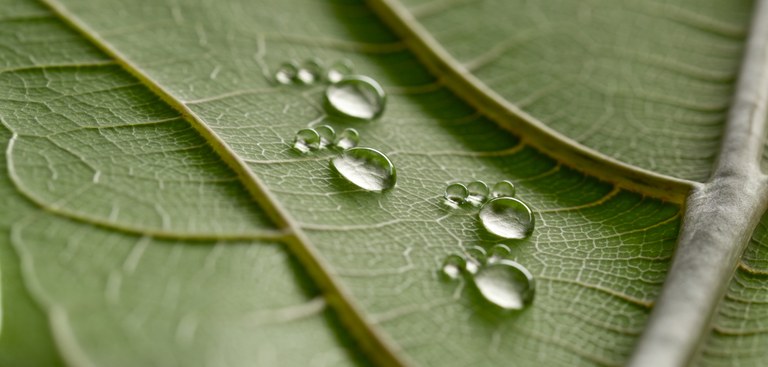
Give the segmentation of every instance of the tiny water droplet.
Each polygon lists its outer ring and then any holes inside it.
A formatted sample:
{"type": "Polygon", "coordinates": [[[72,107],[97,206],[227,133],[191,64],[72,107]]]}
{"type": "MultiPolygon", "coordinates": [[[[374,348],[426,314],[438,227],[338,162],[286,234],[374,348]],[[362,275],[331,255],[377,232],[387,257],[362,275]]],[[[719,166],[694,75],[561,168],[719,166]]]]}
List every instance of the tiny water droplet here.
{"type": "Polygon", "coordinates": [[[359,134],[356,129],[350,128],[346,128],[338,135],[338,139],[335,144],[339,149],[345,150],[356,147],[359,141],[359,134]]]}
{"type": "Polygon", "coordinates": [[[500,197],[488,201],[480,210],[479,217],[483,226],[489,232],[500,237],[510,239],[523,239],[529,237],[534,228],[534,217],[532,211],[526,204],[519,200],[514,198],[500,197]]]}
{"type": "Polygon", "coordinates": [[[292,83],[296,80],[299,69],[296,63],[292,62],[285,62],[279,66],[277,70],[274,75],[275,81],[281,84],[287,85],[292,83]]]}
{"type": "Polygon", "coordinates": [[[477,272],[484,263],[485,265],[487,258],[487,254],[484,248],[477,246],[472,246],[466,250],[467,255],[468,257],[466,263],[466,269],[469,273],[473,274],[477,272]]]}
{"type": "Polygon", "coordinates": [[[504,259],[484,266],[473,276],[474,283],[483,297],[490,302],[505,310],[521,310],[532,302],[535,292],[535,284],[534,279],[530,272],[521,265],[511,260],[504,259]]]}
{"type": "Polygon", "coordinates": [[[322,125],[313,129],[317,132],[320,138],[318,149],[322,149],[330,145],[334,142],[336,134],[334,130],[331,126],[327,125],[322,125]]]}
{"type": "Polygon", "coordinates": [[[467,188],[463,184],[459,183],[454,183],[447,186],[445,190],[444,197],[446,199],[445,203],[450,206],[455,208],[464,203],[467,198],[468,194],[467,188]]]}
{"type": "Polygon", "coordinates": [[[293,148],[302,153],[306,153],[311,150],[319,148],[320,138],[319,134],[313,129],[302,129],[297,132],[295,137],[294,142],[293,148]]]}
{"type": "Polygon", "coordinates": [[[396,171],[393,164],[386,155],[372,148],[355,147],[344,151],[337,157],[331,160],[331,166],[345,179],[351,183],[365,190],[378,192],[393,188],[396,182],[396,171]]]}
{"type": "Polygon", "coordinates": [[[511,253],[511,249],[507,246],[503,244],[499,244],[492,247],[488,252],[489,256],[488,258],[488,262],[498,262],[499,260],[507,258],[511,253]]]}
{"type": "Polygon", "coordinates": [[[336,83],[340,81],[343,77],[352,73],[354,67],[351,61],[346,59],[342,59],[334,63],[328,68],[326,76],[327,80],[332,83],[336,83]]]}
{"type": "Polygon", "coordinates": [[[312,84],[321,80],[322,74],[323,69],[322,64],[319,60],[311,59],[304,62],[301,67],[297,70],[296,75],[296,79],[300,82],[304,84],[312,84]]]}
{"type": "Polygon", "coordinates": [[[505,180],[497,183],[493,186],[491,193],[491,198],[504,197],[514,197],[516,190],[514,184],[509,181],[505,180]]]}
{"type": "Polygon", "coordinates": [[[349,118],[360,120],[371,120],[380,116],[383,111],[386,100],[386,95],[382,87],[374,80],[365,76],[346,76],[337,82],[329,86],[325,92],[325,105],[329,113],[349,118]]]}
{"type": "Polygon", "coordinates": [[[450,255],[444,259],[441,270],[442,274],[446,279],[450,280],[454,280],[459,278],[465,269],[466,263],[465,259],[458,255],[450,255]]]}
{"type": "Polygon", "coordinates": [[[467,188],[468,192],[467,201],[468,202],[475,206],[481,205],[488,199],[489,189],[486,183],[482,181],[474,181],[467,184],[467,188]]]}

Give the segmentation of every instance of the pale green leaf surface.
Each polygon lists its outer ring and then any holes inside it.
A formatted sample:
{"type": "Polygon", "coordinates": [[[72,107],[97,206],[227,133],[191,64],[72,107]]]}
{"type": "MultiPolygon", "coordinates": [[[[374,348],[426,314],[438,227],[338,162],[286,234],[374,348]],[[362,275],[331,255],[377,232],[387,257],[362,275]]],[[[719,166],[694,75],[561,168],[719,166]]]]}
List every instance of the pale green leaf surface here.
{"type": "Polygon", "coordinates": [[[2,260],[3,327],[0,336],[0,366],[56,366],[62,362],[72,366],[210,366],[295,365],[320,366],[357,365],[356,351],[348,349],[348,341],[320,295],[281,244],[256,238],[279,238],[280,233],[251,202],[240,181],[189,124],[136,80],[43,7],[26,1],[4,0],[0,8],[12,10],[3,14],[0,35],[0,113],[3,159],[0,163],[0,256],[2,260]]]}
{"type": "Polygon", "coordinates": [[[718,149],[723,126],[732,95],[753,3],[749,0],[720,1],[680,0],[671,1],[617,0],[596,1],[420,0],[400,0],[393,3],[403,3],[422,26],[469,72],[505,99],[566,136],[604,154],[636,166],[679,178],[702,181],[707,179],[718,149]],[[478,22],[466,19],[483,19],[478,22]]]}
{"type": "MultiPolygon", "coordinates": [[[[83,22],[87,35],[112,52],[145,83],[168,92],[172,104],[189,108],[263,181],[319,251],[331,274],[351,296],[344,300],[361,308],[368,326],[384,333],[406,359],[425,365],[520,364],[576,365],[619,364],[628,356],[665,275],[678,227],[679,207],[618,189],[571,170],[519,142],[445,90],[434,86],[432,78],[362,2],[275,1],[249,2],[106,2],[65,1],[69,22],[83,22]],[[361,144],[385,151],[397,165],[399,181],[395,189],[382,195],[354,191],[329,172],[329,152],[303,157],[289,150],[294,132],[323,116],[320,104],[322,88],[274,87],[263,76],[281,62],[313,56],[328,62],[344,57],[352,60],[359,72],[376,78],[392,93],[382,120],[354,126],[362,132],[361,144]],[[480,229],[473,210],[449,212],[441,203],[442,190],[449,181],[512,179],[518,186],[519,196],[536,208],[538,228],[530,239],[513,244],[515,258],[537,275],[538,287],[534,306],[516,316],[502,315],[481,301],[472,286],[438,281],[437,268],[446,254],[463,253],[469,245],[497,243],[480,229]]],[[[52,287],[71,280],[59,280],[46,249],[46,234],[36,230],[50,218],[18,225],[14,242],[24,260],[49,264],[32,268],[27,275],[49,286],[35,290],[42,303],[74,307],[80,297],[94,297],[92,288],[103,293],[112,272],[121,271],[122,261],[76,258],[84,272],[99,274],[81,296],[52,287]]],[[[118,335],[83,320],[69,317],[67,329],[83,341],[79,356],[100,361],[106,354],[122,361],[128,357],[107,344],[125,342],[135,348],[133,357],[169,361],[184,347],[180,345],[161,352],[127,331],[118,335]]],[[[126,256],[140,239],[109,228],[85,230],[68,223],[52,225],[52,237],[74,234],[103,239],[102,249],[86,240],[88,251],[126,256]]],[[[199,270],[201,258],[220,247],[200,243],[194,249],[178,250],[179,272],[199,270]]],[[[140,233],[164,228],[161,216],[129,212],[120,224],[140,233]]],[[[235,223],[221,223],[219,218],[208,216],[204,228],[223,236],[258,215],[251,212],[235,223]]],[[[169,207],[171,218],[196,218],[205,208],[188,199],[189,207],[169,207]]],[[[93,307],[90,317],[115,323],[130,315],[105,307],[93,307]]],[[[89,187],[93,177],[79,163],[66,172],[69,180],[89,187]]],[[[246,286],[250,278],[239,279],[235,287],[223,287],[234,280],[212,275],[222,297],[246,286]]],[[[161,258],[174,252],[173,245],[155,239],[146,249],[161,258]]],[[[203,181],[198,199],[204,203],[220,200],[209,181],[203,181]]],[[[227,190],[232,210],[242,210],[248,194],[227,190]]],[[[153,279],[136,279],[135,286],[163,298],[153,279]]],[[[110,202],[93,200],[89,215],[101,220],[110,202]]],[[[163,143],[153,140],[153,147],[193,146],[188,139],[163,143]]],[[[182,313],[206,306],[189,305],[166,314],[181,322],[182,313]]],[[[220,337],[258,339],[241,328],[220,337]]],[[[292,344],[294,336],[288,332],[271,338],[276,344],[292,344]]],[[[183,127],[170,120],[152,127],[172,132],[183,127]]],[[[232,178],[211,163],[199,169],[232,178]]],[[[62,148],[81,157],[87,154],[75,144],[62,148]]],[[[174,231],[189,231],[185,221],[173,220],[174,231]]],[[[153,331],[159,339],[171,332],[160,324],[153,331]]],[[[255,260],[251,268],[257,274],[270,268],[255,260]]],[[[138,113],[159,108],[137,102],[138,113]]],[[[319,332],[315,324],[295,329],[319,332]]],[[[20,164],[19,170],[30,171],[37,166],[20,164]]],[[[224,324],[232,316],[216,314],[224,324]]],[[[161,267],[154,271],[174,278],[161,267]]],[[[110,300],[100,293],[100,303],[110,300]]]]}

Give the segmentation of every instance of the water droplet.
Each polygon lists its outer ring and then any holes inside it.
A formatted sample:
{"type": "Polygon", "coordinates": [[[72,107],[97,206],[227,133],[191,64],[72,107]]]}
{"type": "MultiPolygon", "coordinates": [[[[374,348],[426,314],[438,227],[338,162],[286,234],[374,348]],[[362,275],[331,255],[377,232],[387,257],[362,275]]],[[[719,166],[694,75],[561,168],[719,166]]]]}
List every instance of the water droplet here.
{"type": "Polygon", "coordinates": [[[461,256],[453,254],[455,255],[450,255],[444,259],[441,270],[442,274],[446,279],[453,280],[458,279],[461,275],[464,270],[465,270],[466,262],[461,256]]]}
{"type": "Polygon", "coordinates": [[[318,132],[313,129],[300,129],[296,134],[294,142],[293,148],[302,153],[306,153],[313,149],[319,149],[320,137],[318,132]]]}
{"type": "Polygon", "coordinates": [[[286,85],[292,83],[296,80],[298,71],[299,71],[298,66],[293,62],[287,62],[280,65],[274,75],[274,78],[278,83],[286,85]]]}
{"type": "Polygon", "coordinates": [[[312,59],[305,61],[296,73],[296,79],[300,82],[304,84],[312,84],[321,80],[322,76],[323,67],[320,61],[315,59],[312,59]]]}
{"type": "Polygon", "coordinates": [[[475,285],[485,299],[501,308],[505,310],[521,310],[532,302],[535,292],[535,283],[533,277],[529,271],[521,265],[511,260],[504,259],[487,265],[482,268],[473,276],[475,285]]]}
{"type": "Polygon", "coordinates": [[[356,147],[359,141],[359,133],[354,129],[350,128],[346,128],[338,135],[338,139],[335,144],[340,149],[344,150],[356,147]]]}
{"type": "Polygon", "coordinates": [[[468,184],[467,187],[468,192],[467,201],[468,202],[475,206],[481,205],[488,199],[489,189],[486,183],[482,181],[473,181],[468,184]]]}
{"type": "Polygon", "coordinates": [[[450,206],[455,208],[462,204],[467,199],[468,193],[467,188],[463,184],[459,183],[454,183],[447,186],[445,190],[444,197],[446,199],[445,203],[450,206]]]}
{"type": "Polygon", "coordinates": [[[318,133],[320,140],[318,146],[319,149],[322,149],[330,145],[334,142],[335,138],[335,131],[331,126],[327,125],[322,125],[313,129],[318,133]]]}
{"type": "Polygon", "coordinates": [[[514,197],[516,189],[513,183],[509,181],[505,180],[506,181],[501,181],[495,184],[492,189],[491,194],[491,198],[504,197],[514,197]]]}
{"type": "Polygon", "coordinates": [[[469,273],[473,274],[477,272],[480,267],[485,263],[487,258],[487,254],[484,248],[477,246],[472,246],[466,250],[467,256],[466,269],[469,273]]]}
{"type": "Polygon", "coordinates": [[[479,217],[484,228],[493,234],[503,238],[512,239],[523,239],[529,237],[534,228],[534,217],[530,208],[524,203],[518,199],[503,197],[490,200],[480,210],[479,217]]]}
{"type": "Polygon", "coordinates": [[[384,109],[386,98],[386,94],[380,85],[374,80],[365,76],[347,76],[327,88],[325,92],[325,105],[329,113],[358,120],[371,120],[380,116],[384,109]]]}
{"type": "Polygon", "coordinates": [[[387,156],[374,149],[368,148],[356,147],[344,151],[341,155],[331,160],[331,166],[344,178],[351,183],[365,190],[378,192],[393,188],[396,182],[396,171],[394,166],[387,156]]]}
{"type": "Polygon", "coordinates": [[[327,71],[326,78],[332,83],[336,83],[340,81],[343,77],[352,73],[354,67],[351,61],[343,59],[336,62],[329,67],[327,71]]]}
{"type": "Polygon", "coordinates": [[[492,247],[488,252],[489,256],[488,258],[488,262],[497,262],[502,259],[509,257],[511,253],[511,249],[507,246],[503,244],[499,244],[492,247]]]}

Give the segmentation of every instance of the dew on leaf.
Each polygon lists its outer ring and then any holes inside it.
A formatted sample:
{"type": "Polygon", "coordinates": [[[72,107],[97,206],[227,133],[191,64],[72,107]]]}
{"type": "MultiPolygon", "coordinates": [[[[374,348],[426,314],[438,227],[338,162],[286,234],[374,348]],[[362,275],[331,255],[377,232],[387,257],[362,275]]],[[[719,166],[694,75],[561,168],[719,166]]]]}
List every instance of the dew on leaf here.
{"type": "Polygon", "coordinates": [[[527,306],[532,302],[535,292],[535,285],[533,277],[529,271],[521,265],[511,260],[501,259],[480,268],[472,277],[473,281],[483,298],[495,305],[505,310],[521,310],[527,306]]]}
{"type": "Polygon", "coordinates": [[[530,208],[524,203],[518,199],[505,197],[501,197],[490,200],[480,209],[479,216],[481,222],[484,228],[489,232],[500,237],[508,239],[524,239],[531,235],[534,228],[534,217],[530,208]]]}
{"type": "Polygon", "coordinates": [[[467,188],[463,184],[459,183],[454,183],[447,186],[444,193],[445,203],[450,206],[455,208],[464,203],[467,198],[468,194],[467,188]]]}
{"type": "Polygon", "coordinates": [[[296,80],[299,69],[296,63],[292,62],[285,62],[279,66],[277,70],[274,75],[274,80],[280,84],[288,85],[292,83],[296,80]]]}
{"type": "Polygon", "coordinates": [[[354,67],[351,61],[346,59],[342,59],[332,64],[327,70],[326,79],[332,83],[336,83],[340,81],[344,76],[349,75],[353,72],[354,67]]]}
{"type": "Polygon", "coordinates": [[[337,139],[335,146],[343,150],[344,150],[356,147],[359,141],[359,133],[354,129],[350,128],[346,128],[340,132],[337,139]]]}
{"type": "Polygon", "coordinates": [[[318,145],[319,149],[322,149],[332,144],[333,144],[336,135],[334,130],[331,126],[327,125],[323,125],[313,128],[319,136],[320,140],[318,145]]]}
{"type": "Polygon", "coordinates": [[[321,139],[317,131],[313,129],[300,129],[296,134],[294,141],[293,148],[298,151],[302,153],[306,153],[311,150],[318,149],[321,139]]]}
{"type": "Polygon", "coordinates": [[[441,273],[444,278],[449,280],[453,280],[458,279],[465,270],[466,264],[466,260],[460,256],[453,254],[455,255],[450,255],[444,259],[441,269],[441,273]]]}
{"type": "Polygon", "coordinates": [[[331,166],[346,180],[364,190],[378,192],[390,189],[396,184],[396,171],[393,164],[386,155],[372,148],[356,147],[344,151],[337,157],[331,160],[331,166]]]}
{"type": "Polygon", "coordinates": [[[491,191],[491,198],[506,197],[514,197],[516,190],[514,184],[511,182],[506,180],[498,182],[494,185],[491,191]]]}
{"type": "Polygon", "coordinates": [[[384,109],[386,99],[386,95],[382,87],[374,80],[365,76],[346,76],[337,82],[328,86],[325,92],[325,106],[327,111],[332,114],[357,120],[371,120],[380,116],[384,109]]]}
{"type": "Polygon", "coordinates": [[[315,59],[311,59],[304,62],[301,66],[296,72],[296,80],[303,84],[312,84],[321,81],[323,72],[323,68],[321,62],[315,59]]]}
{"type": "Polygon", "coordinates": [[[488,186],[485,182],[481,181],[474,181],[467,184],[468,195],[466,201],[475,206],[482,205],[487,199],[489,194],[489,190],[488,186]]]}

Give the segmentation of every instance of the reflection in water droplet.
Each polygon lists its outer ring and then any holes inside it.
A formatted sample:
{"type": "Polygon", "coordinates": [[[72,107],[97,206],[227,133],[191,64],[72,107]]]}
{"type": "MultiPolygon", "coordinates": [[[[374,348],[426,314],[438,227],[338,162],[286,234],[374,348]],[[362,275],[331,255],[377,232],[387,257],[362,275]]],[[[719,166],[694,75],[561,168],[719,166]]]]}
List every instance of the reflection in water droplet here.
{"type": "Polygon", "coordinates": [[[331,160],[331,166],[345,179],[351,183],[365,190],[378,192],[393,188],[396,182],[396,171],[394,166],[390,160],[382,153],[374,149],[368,148],[357,147],[346,150],[339,156],[331,160]]]}
{"type": "Polygon", "coordinates": [[[315,128],[314,129],[320,137],[319,145],[319,149],[322,149],[329,145],[333,143],[335,139],[335,131],[331,126],[327,125],[322,125],[315,128]]]}
{"type": "Polygon", "coordinates": [[[502,197],[493,199],[486,203],[480,210],[479,217],[483,226],[489,232],[500,237],[510,239],[523,239],[529,237],[534,228],[534,217],[532,211],[526,204],[519,200],[512,198],[502,197]]]}
{"type": "Polygon", "coordinates": [[[495,184],[492,189],[491,194],[491,198],[504,197],[514,197],[516,189],[513,183],[509,181],[505,180],[506,181],[501,181],[495,184]]]}
{"type": "Polygon", "coordinates": [[[320,142],[320,137],[316,131],[312,129],[300,129],[296,134],[294,142],[293,148],[302,153],[306,153],[313,149],[318,149],[320,142]]]}
{"type": "Polygon", "coordinates": [[[386,94],[380,85],[374,80],[365,76],[347,76],[327,88],[325,92],[325,106],[329,113],[349,118],[361,120],[371,120],[380,116],[383,111],[386,100],[386,94]]]}
{"type": "Polygon", "coordinates": [[[511,253],[511,249],[507,246],[503,244],[499,244],[492,247],[488,252],[489,256],[488,258],[488,262],[497,262],[502,259],[509,257],[511,253]]]}
{"type": "Polygon", "coordinates": [[[485,299],[503,309],[508,310],[521,310],[532,302],[535,292],[535,285],[533,277],[529,271],[521,265],[513,261],[504,259],[484,266],[472,277],[477,288],[485,299]]]}
{"type": "Polygon", "coordinates": [[[487,258],[487,254],[484,248],[477,246],[472,246],[466,250],[468,258],[466,264],[466,268],[468,272],[472,274],[476,273],[481,266],[485,263],[487,258]]]}
{"type": "Polygon", "coordinates": [[[320,61],[315,59],[311,59],[304,62],[302,66],[298,70],[296,73],[296,80],[304,84],[312,84],[321,80],[322,76],[323,69],[322,65],[320,61]]]}
{"type": "Polygon", "coordinates": [[[298,66],[293,62],[287,62],[280,65],[274,75],[275,81],[281,84],[287,85],[292,83],[296,80],[298,71],[298,66]]]}
{"type": "Polygon", "coordinates": [[[483,204],[487,199],[489,193],[489,189],[486,183],[482,181],[474,181],[467,184],[467,188],[468,192],[467,201],[474,206],[478,206],[483,204]]]}
{"type": "Polygon", "coordinates": [[[466,199],[468,195],[467,188],[463,184],[459,183],[454,183],[447,186],[445,190],[444,197],[446,199],[445,203],[450,206],[455,208],[462,204],[466,199]]]}
{"type": "Polygon", "coordinates": [[[450,255],[444,259],[441,270],[443,277],[449,280],[454,280],[459,278],[464,270],[465,270],[466,262],[463,257],[453,254],[455,255],[450,255]]]}
{"type": "Polygon", "coordinates": [[[340,149],[344,150],[356,147],[359,141],[359,133],[354,129],[350,128],[346,128],[338,135],[338,139],[335,144],[340,149]]]}
{"type": "Polygon", "coordinates": [[[349,75],[353,72],[354,67],[351,61],[343,59],[338,61],[333,64],[328,68],[326,76],[327,80],[332,83],[336,83],[340,81],[344,76],[349,75]]]}

